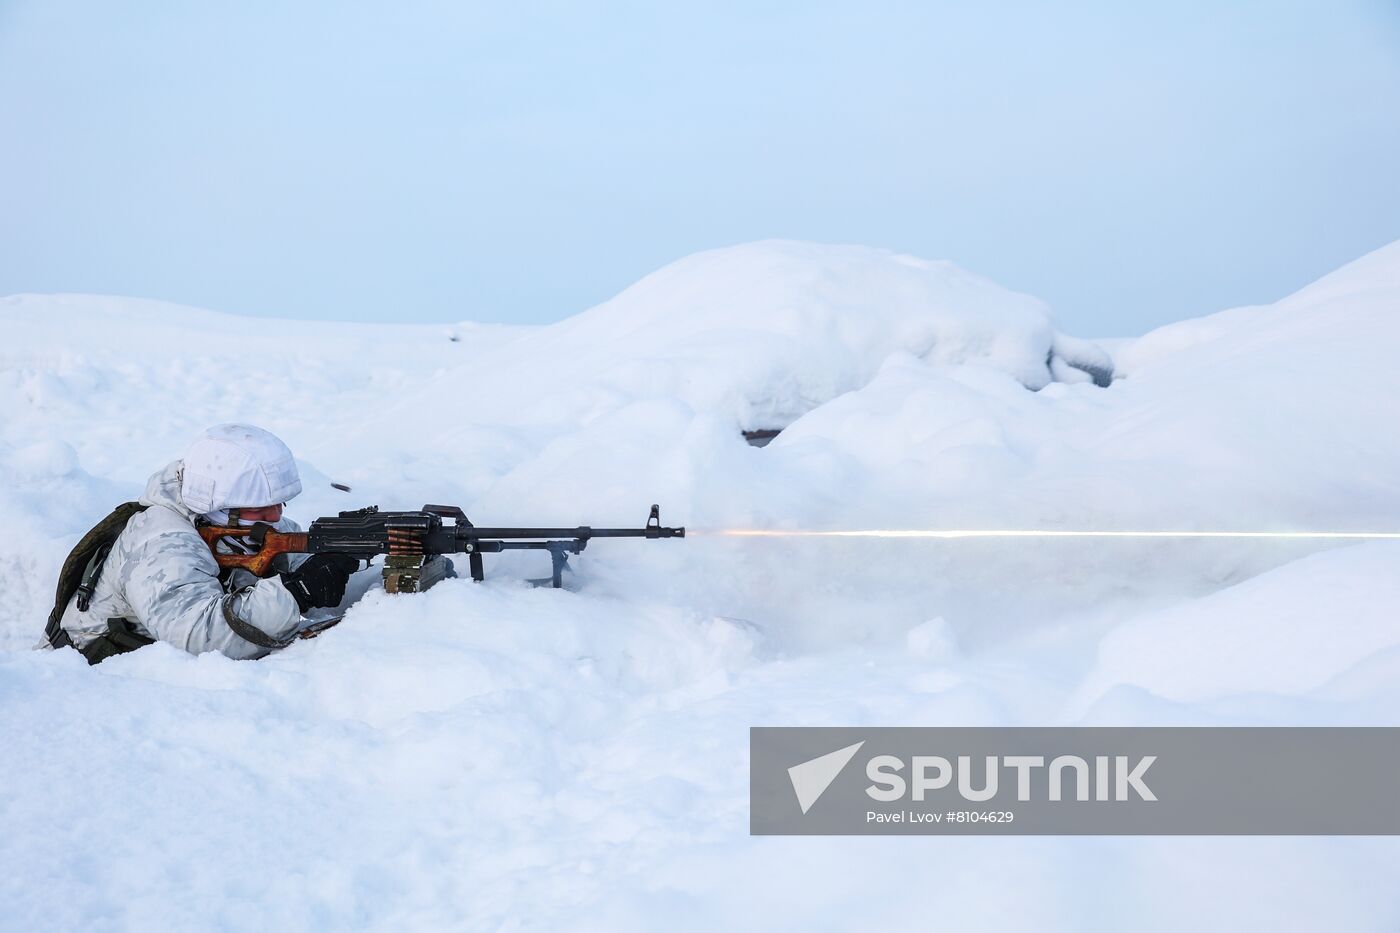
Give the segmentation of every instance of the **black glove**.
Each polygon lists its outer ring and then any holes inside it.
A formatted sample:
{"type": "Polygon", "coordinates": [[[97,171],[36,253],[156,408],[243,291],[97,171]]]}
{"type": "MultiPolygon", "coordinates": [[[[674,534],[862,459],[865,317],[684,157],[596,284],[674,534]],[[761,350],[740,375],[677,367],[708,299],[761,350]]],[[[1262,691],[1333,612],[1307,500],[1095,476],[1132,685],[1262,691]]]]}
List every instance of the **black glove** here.
{"type": "Polygon", "coordinates": [[[280,575],[283,584],[295,598],[302,614],[313,608],[334,607],[343,599],[348,577],[359,568],[359,560],[344,553],[328,552],[313,554],[294,571],[280,575]]]}

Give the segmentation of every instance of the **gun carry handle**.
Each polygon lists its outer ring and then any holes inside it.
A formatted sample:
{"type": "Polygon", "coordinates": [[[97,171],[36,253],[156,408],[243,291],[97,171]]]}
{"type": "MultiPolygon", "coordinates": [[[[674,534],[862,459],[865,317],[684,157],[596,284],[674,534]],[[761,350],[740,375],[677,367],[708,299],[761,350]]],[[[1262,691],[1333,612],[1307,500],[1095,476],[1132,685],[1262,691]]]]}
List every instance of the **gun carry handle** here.
{"type": "Polygon", "coordinates": [[[248,570],[259,578],[271,575],[273,561],[281,554],[307,553],[308,549],[308,535],[304,533],[287,533],[274,531],[264,523],[249,527],[208,525],[197,528],[221,568],[239,568],[248,570]],[[220,553],[215,549],[219,541],[227,538],[251,540],[259,545],[259,549],[252,554],[230,553],[220,553]]]}

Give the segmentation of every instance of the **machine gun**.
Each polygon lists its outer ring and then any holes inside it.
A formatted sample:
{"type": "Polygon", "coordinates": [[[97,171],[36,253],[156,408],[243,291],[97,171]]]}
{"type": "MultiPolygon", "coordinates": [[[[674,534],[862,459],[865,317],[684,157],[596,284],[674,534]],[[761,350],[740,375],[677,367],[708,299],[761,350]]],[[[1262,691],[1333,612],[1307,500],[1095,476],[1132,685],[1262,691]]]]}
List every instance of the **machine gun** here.
{"type": "Polygon", "coordinates": [[[448,574],[451,567],[444,555],[467,554],[472,580],[484,580],[482,554],[516,550],[548,550],[553,571],[549,580],[554,588],[562,587],[562,571],[568,567],[568,554],[579,554],[593,538],[684,538],[685,527],[662,527],[657,504],[653,505],[643,528],[594,528],[587,526],[568,528],[475,527],[458,506],[426,505],[419,511],[380,511],[376,505],[315,520],[305,532],[280,532],[264,522],[248,526],[201,525],[197,530],[210,547],[220,567],[245,569],[262,578],[273,573],[273,561],[281,554],[339,552],[368,561],[385,554],[384,583],[389,592],[421,592],[448,574]],[[227,542],[229,553],[218,549],[219,542],[227,542]],[[248,541],[257,549],[246,550],[248,541]]]}

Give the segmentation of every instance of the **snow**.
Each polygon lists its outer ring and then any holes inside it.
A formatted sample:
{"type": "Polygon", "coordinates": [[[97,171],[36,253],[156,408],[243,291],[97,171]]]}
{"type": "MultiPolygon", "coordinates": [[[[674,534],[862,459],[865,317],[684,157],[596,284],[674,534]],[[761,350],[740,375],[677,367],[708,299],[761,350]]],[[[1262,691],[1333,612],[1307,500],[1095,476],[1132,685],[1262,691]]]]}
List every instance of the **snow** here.
{"type": "Polygon", "coordinates": [[[640,524],[653,501],[667,524],[717,528],[1094,528],[1399,530],[1400,243],[1384,247],[1272,306],[1231,310],[1099,346],[1058,332],[1044,304],[944,264],[863,248],[769,241],[694,255],[650,275],[610,301],[550,327],[347,325],[247,319],[133,299],[25,294],[0,300],[0,847],[0,928],[512,929],[921,928],[1039,929],[1224,927],[1394,929],[1396,843],[1386,839],[1078,838],[790,839],[747,836],[747,730],[751,725],[1396,724],[1400,705],[1399,547],[1268,541],[730,539],[696,534],[681,541],[597,541],[564,592],[522,584],[547,569],[539,555],[487,556],[488,582],[450,581],[411,597],[371,589],[338,628],[258,663],[190,656],[160,644],[89,669],[73,652],[34,652],[59,563],[79,535],[212,423],[245,419],[276,431],[297,455],[306,491],[288,510],[300,522],[344,508],[458,502],[478,524],[640,524]],[[745,445],[741,428],[786,427],[764,450],[745,445]],[[1113,349],[1114,384],[1097,388],[1084,370],[1107,367],[1113,349]]]}
{"type": "Polygon", "coordinates": [[[1294,695],[1316,691],[1400,643],[1400,542],[1383,541],[1312,555],[1200,599],[1179,603],[1132,620],[1112,630],[1100,644],[1097,663],[1079,689],[1084,698],[1125,684],[1173,701],[1195,703],[1246,693],[1294,695]]]}

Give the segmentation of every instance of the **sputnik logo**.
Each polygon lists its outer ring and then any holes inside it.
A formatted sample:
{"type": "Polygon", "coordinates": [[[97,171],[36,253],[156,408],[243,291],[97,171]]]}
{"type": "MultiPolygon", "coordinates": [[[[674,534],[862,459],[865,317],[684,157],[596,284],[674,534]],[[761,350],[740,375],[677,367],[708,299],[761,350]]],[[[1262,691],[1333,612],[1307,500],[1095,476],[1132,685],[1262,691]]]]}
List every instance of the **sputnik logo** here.
{"type": "Polygon", "coordinates": [[[788,768],[789,776],[802,812],[804,816],[833,782],[865,742],[856,743],[788,768]]]}

